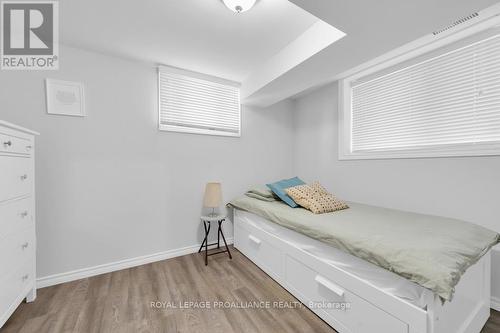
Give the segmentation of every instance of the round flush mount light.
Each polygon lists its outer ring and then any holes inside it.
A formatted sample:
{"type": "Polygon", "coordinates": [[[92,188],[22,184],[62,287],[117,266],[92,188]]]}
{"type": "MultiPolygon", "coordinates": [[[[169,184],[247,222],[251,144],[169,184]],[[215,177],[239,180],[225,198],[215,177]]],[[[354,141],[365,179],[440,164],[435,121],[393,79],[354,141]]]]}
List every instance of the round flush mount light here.
{"type": "Polygon", "coordinates": [[[225,5],[231,10],[237,13],[241,13],[247,11],[252,8],[255,4],[257,0],[222,0],[225,5]]]}

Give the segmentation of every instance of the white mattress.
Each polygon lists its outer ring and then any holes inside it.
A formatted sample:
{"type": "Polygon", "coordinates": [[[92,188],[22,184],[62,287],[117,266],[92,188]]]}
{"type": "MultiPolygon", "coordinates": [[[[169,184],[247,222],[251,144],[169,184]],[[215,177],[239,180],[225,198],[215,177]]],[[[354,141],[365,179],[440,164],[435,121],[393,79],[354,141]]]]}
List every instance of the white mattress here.
{"type": "Polygon", "coordinates": [[[283,240],[293,244],[293,245],[326,262],[342,269],[350,273],[371,284],[379,289],[406,301],[424,310],[426,306],[424,294],[430,292],[423,287],[387,270],[356,257],[347,253],[341,251],[329,245],[289,229],[283,227],[252,213],[239,210],[234,211],[242,221],[251,224],[272,234],[283,240]]]}

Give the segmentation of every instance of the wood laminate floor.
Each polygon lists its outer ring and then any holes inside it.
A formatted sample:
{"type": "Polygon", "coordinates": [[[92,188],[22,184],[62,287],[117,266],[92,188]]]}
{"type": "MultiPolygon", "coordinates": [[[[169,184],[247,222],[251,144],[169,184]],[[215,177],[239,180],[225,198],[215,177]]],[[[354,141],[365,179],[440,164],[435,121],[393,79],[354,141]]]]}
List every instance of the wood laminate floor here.
{"type": "MultiPolygon", "coordinates": [[[[24,332],[48,333],[67,332],[85,332],[221,332],[336,332],[307,308],[300,306],[296,299],[239,252],[233,248],[233,261],[223,254],[210,257],[208,267],[204,266],[203,255],[193,254],[46,288],[38,290],[38,299],[33,303],[22,304],[4,326],[1,333],[24,332]],[[193,308],[206,303],[188,304],[195,301],[209,302],[211,309],[193,308]],[[167,302],[158,307],[152,307],[151,302],[167,302]],[[278,306],[266,307],[265,301],[278,306]],[[247,307],[243,309],[234,308],[235,305],[247,307]]],[[[500,313],[492,310],[492,315],[482,333],[500,333],[500,313]]]]}

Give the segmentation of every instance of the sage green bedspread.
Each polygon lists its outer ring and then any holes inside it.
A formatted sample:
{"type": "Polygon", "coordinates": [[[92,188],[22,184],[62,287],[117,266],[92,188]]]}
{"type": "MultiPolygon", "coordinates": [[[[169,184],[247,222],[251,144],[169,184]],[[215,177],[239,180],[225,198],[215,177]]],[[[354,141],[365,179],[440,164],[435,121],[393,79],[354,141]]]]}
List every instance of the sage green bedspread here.
{"type": "Polygon", "coordinates": [[[467,268],[479,260],[491,247],[500,242],[500,234],[474,224],[454,219],[406,212],[349,202],[350,209],[324,214],[316,215],[303,208],[292,208],[280,201],[265,201],[245,196],[230,201],[230,206],[256,214],[278,224],[326,243],[388,270],[431,290],[445,300],[449,301],[453,298],[454,289],[467,268]]]}

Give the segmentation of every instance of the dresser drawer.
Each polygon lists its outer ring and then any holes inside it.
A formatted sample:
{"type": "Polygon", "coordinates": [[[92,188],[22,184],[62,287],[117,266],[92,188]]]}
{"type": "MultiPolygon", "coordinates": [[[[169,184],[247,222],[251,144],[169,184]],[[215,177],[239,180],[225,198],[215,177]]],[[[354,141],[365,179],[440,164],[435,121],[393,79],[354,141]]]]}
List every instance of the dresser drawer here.
{"type": "Polygon", "coordinates": [[[294,292],[305,304],[314,309],[324,312],[324,319],[337,329],[338,333],[353,332],[360,333],[365,332],[408,333],[408,325],[404,323],[351,292],[327,277],[323,276],[304,264],[294,259],[287,256],[286,261],[286,282],[294,291],[294,292]]]}
{"type": "Polygon", "coordinates": [[[33,150],[33,144],[30,140],[9,135],[0,133],[0,152],[20,154],[31,154],[33,150]]]}
{"type": "Polygon", "coordinates": [[[0,237],[0,276],[6,276],[17,269],[21,265],[27,261],[34,261],[36,244],[35,239],[35,233],[34,228],[28,228],[11,235],[3,237],[0,237]]]}
{"type": "Polygon", "coordinates": [[[33,162],[31,158],[27,157],[0,156],[0,202],[22,196],[27,195],[32,193],[33,185],[33,162]]]}
{"type": "MultiPolygon", "coordinates": [[[[10,273],[7,277],[3,276],[0,279],[0,314],[4,314],[13,304],[17,300],[21,297],[25,298],[23,294],[30,286],[33,286],[35,278],[34,273],[34,262],[25,262],[20,268],[10,273]]],[[[19,304],[15,304],[16,307],[19,304]]]]}
{"type": "Polygon", "coordinates": [[[257,264],[267,273],[272,277],[280,279],[284,274],[284,258],[282,252],[267,241],[267,237],[271,237],[262,230],[251,225],[245,225],[244,223],[238,222],[235,226],[235,244],[240,252],[241,252],[257,264]]]}
{"type": "Polygon", "coordinates": [[[34,225],[34,218],[32,210],[33,208],[33,201],[32,197],[29,197],[21,199],[0,203],[0,237],[10,235],[22,229],[25,229],[34,225]]]}

